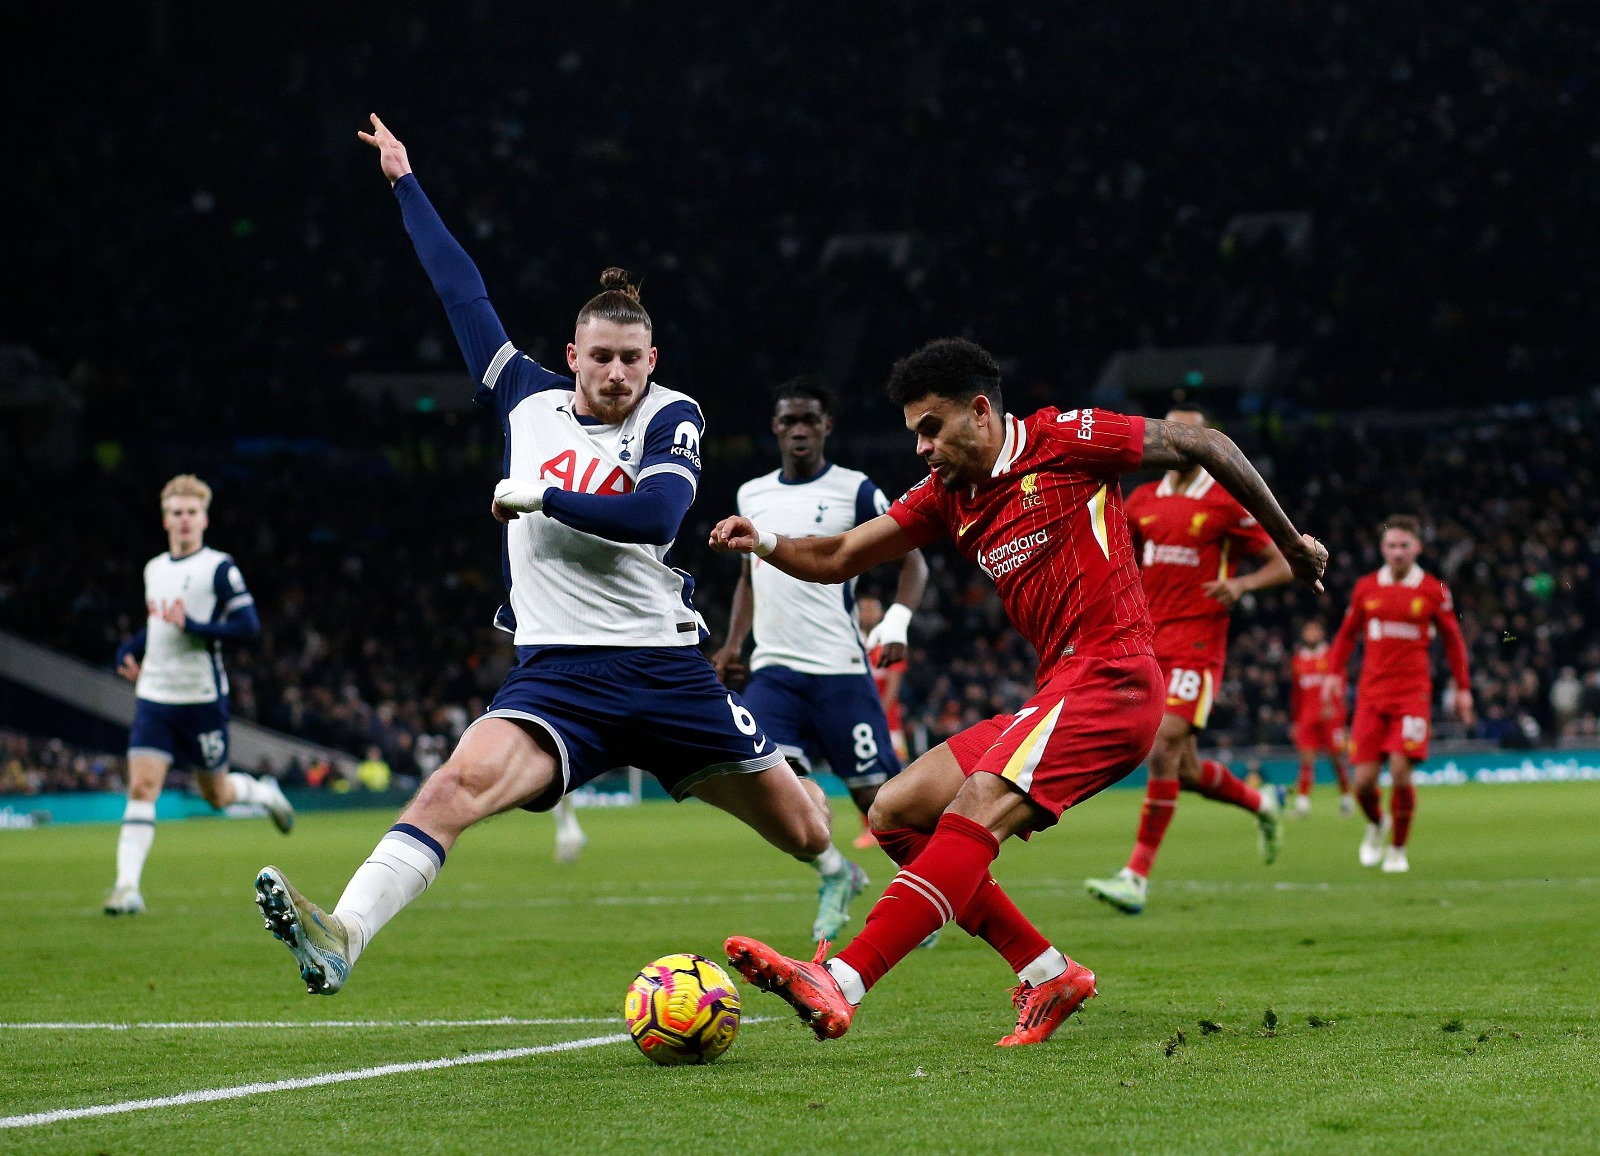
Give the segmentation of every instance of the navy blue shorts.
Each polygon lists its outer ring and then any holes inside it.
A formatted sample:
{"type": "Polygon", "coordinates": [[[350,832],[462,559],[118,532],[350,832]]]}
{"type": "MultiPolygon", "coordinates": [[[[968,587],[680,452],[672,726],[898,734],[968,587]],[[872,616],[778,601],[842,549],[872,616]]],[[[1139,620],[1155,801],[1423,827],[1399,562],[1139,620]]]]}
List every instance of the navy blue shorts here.
{"type": "Polygon", "coordinates": [[[141,699],[136,700],[136,712],[130,731],[128,754],[164,754],[175,763],[187,764],[209,774],[227,770],[229,750],[229,703],[225,696],[213,702],[193,704],[163,704],[141,699]]]}
{"type": "Polygon", "coordinates": [[[748,707],[786,755],[808,773],[813,761],[825,759],[832,771],[852,789],[878,786],[902,769],[890,739],[886,716],[875,684],[868,674],[811,675],[778,666],[766,666],[753,672],[744,691],[748,707]]]}
{"type": "Polygon", "coordinates": [[[635,766],[655,776],[675,799],[682,800],[697,783],[719,774],[760,772],[784,763],[783,753],[762,731],[742,701],[719,681],[709,661],[694,647],[621,648],[617,647],[517,647],[518,658],[483,717],[509,718],[536,724],[552,735],[560,754],[563,777],[562,787],[525,806],[531,810],[548,810],[564,795],[612,769],[635,766]]]}

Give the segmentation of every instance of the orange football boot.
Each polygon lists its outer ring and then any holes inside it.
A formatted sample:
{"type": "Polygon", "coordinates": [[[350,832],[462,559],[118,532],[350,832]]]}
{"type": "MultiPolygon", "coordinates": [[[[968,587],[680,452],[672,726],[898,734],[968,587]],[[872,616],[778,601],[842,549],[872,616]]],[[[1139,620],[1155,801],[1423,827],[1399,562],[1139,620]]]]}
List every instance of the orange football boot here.
{"type": "Polygon", "coordinates": [[[827,940],[819,942],[814,960],[810,963],[786,957],[758,940],[735,935],[726,941],[725,949],[730,965],[750,983],[783,999],[791,1005],[820,1040],[838,1038],[848,1030],[856,1008],[848,1000],[822,961],[831,945],[827,940]]]}
{"type": "Polygon", "coordinates": [[[1068,959],[1066,970],[1059,976],[1038,986],[1020,982],[1012,991],[1012,1001],[1018,1012],[1018,1022],[1014,1032],[997,1041],[996,1047],[1010,1047],[1043,1043],[1088,999],[1096,995],[1096,978],[1093,972],[1068,959]]]}

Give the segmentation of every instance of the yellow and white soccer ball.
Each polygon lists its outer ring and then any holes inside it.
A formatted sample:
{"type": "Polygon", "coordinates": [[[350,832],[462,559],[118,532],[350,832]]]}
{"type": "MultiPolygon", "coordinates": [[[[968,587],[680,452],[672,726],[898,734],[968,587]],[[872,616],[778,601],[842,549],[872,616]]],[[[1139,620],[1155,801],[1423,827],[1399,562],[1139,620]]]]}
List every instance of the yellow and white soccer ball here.
{"type": "Polygon", "coordinates": [[[629,986],[623,1012],[633,1040],[646,1057],[661,1065],[702,1064],[713,1061],[732,1045],[740,1024],[740,995],[727,973],[714,962],[690,953],[667,955],[645,966],[629,986]]]}

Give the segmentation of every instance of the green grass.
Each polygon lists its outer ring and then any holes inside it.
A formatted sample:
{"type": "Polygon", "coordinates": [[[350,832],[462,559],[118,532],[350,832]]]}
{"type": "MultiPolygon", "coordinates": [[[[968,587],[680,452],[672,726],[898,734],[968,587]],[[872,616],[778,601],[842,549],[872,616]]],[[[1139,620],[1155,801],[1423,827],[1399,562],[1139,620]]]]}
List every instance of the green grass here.
{"type": "MultiPolygon", "coordinates": [[[[1099,972],[1101,996],[1044,1047],[1001,1051],[991,1045],[1010,1025],[1007,970],[988,948],[950,929],[936,951],[915,954],[872,994],[846,1040],[818,1045],[777,1000],[746,989],[748,1025],[728,1055],[710,1068],[656,1069],[625,1043],[462,1068],[0,1132],[0,1150],[93,1152],[744,1151],[1593,1151],[1599,1093],[1600,784],[1425,789],[1408,877],[1387,877],[1355,865],[1358,821],[1338,819],[1326,793],[1312,819],[1294,823],[1280,864],[1263,869],[1246,815],[1185,796],[1143,916],[1124,918],[1082,895],[1080,879],[1121,865],[1135,824],[1139,792],[1112,791],[1028,846],[1009,845],[996,872],[1057,944],[1099,972]]],[[[161,826],[146,878],[147,916],[112,920],[98,913],[117,833],[109,826],[0,833],[0,1022],[613,1017],[638,966],[674,949],[716,956],[724,935],[747,932],[801,952],[812,912],[812,878],[728,818],[696,804],[585,813],[592,842],[580,865],[552,866],[550,820],[518,813],[468,833],[435,888],[385,930],[336,999],[304,996],[287,953],[264,932],[250,900],[253,870],[273,860],[312,895],[330,903],[389,820],[371,812],[307,816],[289,841],[261,822],[198,821],[161,826]]],[[[89,1032],[0,1030],[0,1117],[606,1034],[607,1023],[524,1027],[89,1032]]],[[[891,872],[875,850],[861,855],[880,888],[891,872]]]]}

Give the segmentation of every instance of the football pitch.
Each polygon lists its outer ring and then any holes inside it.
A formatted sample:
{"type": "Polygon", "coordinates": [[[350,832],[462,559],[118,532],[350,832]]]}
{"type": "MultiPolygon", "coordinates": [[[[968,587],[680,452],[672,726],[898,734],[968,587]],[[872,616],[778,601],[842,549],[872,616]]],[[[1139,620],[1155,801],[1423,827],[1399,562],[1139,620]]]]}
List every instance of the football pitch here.
{"type": "MultiPolygon", "coordinates": [[[[973,1152],[1594,1151],[1600,1126],[1600,783],[1423,789],[1407,877],[1358,868],[1359,820],[1337,818],[1334,795],[1320,789],[1314,816],[1291,823],[1280,863],[1263,868],[1244,814],[1185,795],[1159,863],[1147,913],[1130,919],[1092,902],[1080,882],[1123,863],[1143,793],[1112,790],[1030,846],[1008,845],[995,872],[1056,944],[1100,974],[1100,995],[1043,1047],[999,1051],[991,1045],[1012,1026],[1008,970],[986,946],[949,927],[936,950],[915,953],[872,993],[846,1039],[819,1045],[778,1000],[741,985],[746,1023],[729,1054],[708,1068],[655,1068],[619,1033],[622,993],[641,964],[675,950],[720,958],[723,937],[744,932],[807,955],[815,877],[724,816],[696,803],[583,812],[590,847],[575,867],[552,865],[550,819],[515,813],[467,833],[434,888],[385,929],[336,998],[306,996],[287,952],[264,931],[251,899],[254,870],[275,861],[312,897],[329,905],[391,819],[377,812],[309,814],[288,840],[262,822],[192,821],[161,826],[145,878],[146,916],[112,919],[99,913],[117,835],[109,825],[0,833],[0,1150],[8,1152],[364,1152],[461,1151],[973,1152]],[[114,1114],[63,1118],[66,1111],[115,1105],[114,1114]]],[[[893,872],[874,849],[854,853],[874,877],[855,924],[893,872]]],[[[858,830],[853,812],[838,809],[841,844],[858,830]]]]}

